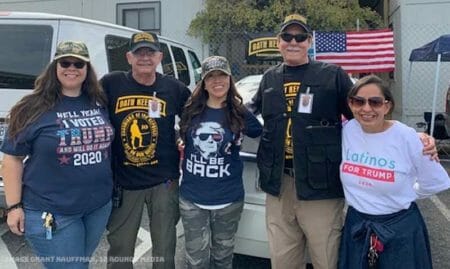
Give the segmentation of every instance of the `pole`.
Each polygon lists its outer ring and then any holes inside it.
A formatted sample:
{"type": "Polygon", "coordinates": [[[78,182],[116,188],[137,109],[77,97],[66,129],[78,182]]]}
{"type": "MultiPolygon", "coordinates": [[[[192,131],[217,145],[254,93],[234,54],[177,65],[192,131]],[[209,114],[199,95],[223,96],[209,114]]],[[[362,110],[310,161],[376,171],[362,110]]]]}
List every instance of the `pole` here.
{"type": "Polygon", "coordinates": [[[438,86],[440,69],[441,58],[441,54],[438,54],[436,67],[437,71],[436,69],[435,81],[433,98],[432,113],[431,124],[430,131],[430,135],[433,136],[434,126],[436,110],[436,103],[438,86]]]}

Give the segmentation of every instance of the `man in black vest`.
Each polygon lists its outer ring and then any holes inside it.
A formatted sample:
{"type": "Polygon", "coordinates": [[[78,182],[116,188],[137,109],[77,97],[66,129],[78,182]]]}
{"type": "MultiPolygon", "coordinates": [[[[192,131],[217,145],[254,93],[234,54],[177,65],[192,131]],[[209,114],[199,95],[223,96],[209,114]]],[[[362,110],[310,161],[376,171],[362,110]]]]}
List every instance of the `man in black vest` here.
{"type": "MultiPolygon", "coordinates": [[[[339,175],[339,167],[341,160],[341,130],[342,115],[349,120],[353,116],[347,105],[347,94],[353,84],[342,68],[335,65],[314,61],[307,56],[312,42],[312,32],[304,17],[297,14],[286,16],[278,37],[278,46],[284,62],[266,71],[257,92],[248,106],[251,111],[262,114],[264,125],[257,156],[258,167],[260,172],[260,187],[267,193],[266,206],[266,222],[271,256],[272,268],[278,269],[293,268],[305,268],[306,264],[305,251],[307,247],[314,269],[337,269],[337,258],[343,220],[344,197],[339,175]]],[[[431,141],[430,152],[435,154],[434,141],[431,141]]]]}

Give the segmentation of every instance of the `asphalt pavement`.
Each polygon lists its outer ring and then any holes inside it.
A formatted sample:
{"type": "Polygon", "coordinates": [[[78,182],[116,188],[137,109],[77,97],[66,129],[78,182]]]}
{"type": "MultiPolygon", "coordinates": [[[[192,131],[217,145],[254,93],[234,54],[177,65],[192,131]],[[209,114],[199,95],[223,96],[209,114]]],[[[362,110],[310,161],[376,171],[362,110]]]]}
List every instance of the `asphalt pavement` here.
{"type": "MultiPolygon", "coordinates": [[[[39,269],[43,268],[23,237],[15,235],[9,231],[5,223],[0,225],[0,269],[39,269]]],[[[148,217],[144,214],[138,234],[138,238],[136,243],[135,252],[134,269],[147,269],[152,268],[150,261],[154,260],[151,253],[152,244],[148,226],[148,217]]],[[[242,256],[237,256],[234,262],[234,269],[266,269],[270,268],[270,261],[266,259],[242,256]]],[[[106,257],[108,246],[105,234],[100,243],[91,260],[90,269],[102,269],[106,268],[106,257]]],[[[178,223],[177,230],[176,265],[176,269],[186,269],[185,262],[184,236],[181,222],[178,223]]]]}

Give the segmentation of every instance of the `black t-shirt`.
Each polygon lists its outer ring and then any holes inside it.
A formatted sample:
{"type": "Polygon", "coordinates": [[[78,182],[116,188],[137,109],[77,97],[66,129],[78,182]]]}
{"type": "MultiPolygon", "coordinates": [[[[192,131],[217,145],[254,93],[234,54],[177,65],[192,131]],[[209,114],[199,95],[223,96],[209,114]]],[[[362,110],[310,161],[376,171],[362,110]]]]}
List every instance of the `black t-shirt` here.
{"type": "Polygon", "coordinates": [[[104,76],[101,81],[104,89],[108,97],[110,118],[115,130],[115,138],[113,148],[115,180],[126,189],[143,189],[157,185],[167,180],[177,180],[179,176],[179,155],[177,147],[174,127],[176,115],[180,115],[186,101],[190,95],[189,89],[183,84],[174,78],[157,73],[156,79],[153,85],[147,86],[138,83],[132,76],[131,72],[113,72],[104,76]]]}
{"type": "MultiPolygon", "coordinates": [[[[302,83],[305,71],[308,67],[308,63],[303,65],[295,66],[284,66],[284,81],[283,87],[287,104],[287,108],[288,112],[295,110],[294,105],[295,101],[298,97],[299,90],[302,83]]],[[[288,124],[288,128],[286,129],[285,150],[285,168],[293,168],[293,154],[292,131],[292,121],[289,117],[288,124]]]]}
{"type": "MultiPolygon", "coordinates": [[[[186,199],[195,203],[206,205],[219,205],[242,200],[244,196],[244,191],[242,175],[243,171],[243,163],[239,155],[240,148],[243,138],[242,133],[238,139],[235,136],[225,123],[225,108],[217,109],[208,107],[203,114],[194,118],[185,138],[185,157],[183,163],[183,178],[180,190],[181,195],[186,199]]],[[[262,126],[252,113],[247,112],[245,116],[245,129],[241,132],[250,137],[256,137],[260,135],[262,131],[262,126]]]]}

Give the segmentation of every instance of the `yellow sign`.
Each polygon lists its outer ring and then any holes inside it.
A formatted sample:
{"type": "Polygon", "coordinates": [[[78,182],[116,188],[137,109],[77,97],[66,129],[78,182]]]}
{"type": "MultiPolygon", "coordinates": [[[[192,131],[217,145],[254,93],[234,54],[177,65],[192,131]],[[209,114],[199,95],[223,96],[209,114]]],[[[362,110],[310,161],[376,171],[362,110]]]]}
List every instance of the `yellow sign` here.
{"type": "Polygon", "coordinates": [[[278,44],[277,37],[265,37],[261,38],[257,38],[249,41],[248,54],[248,56],[263,54],[274,54],[279,55],[279,51],[277,45],[278,44]]]}

